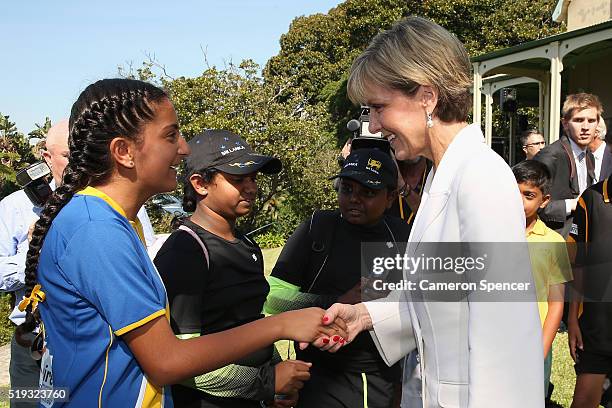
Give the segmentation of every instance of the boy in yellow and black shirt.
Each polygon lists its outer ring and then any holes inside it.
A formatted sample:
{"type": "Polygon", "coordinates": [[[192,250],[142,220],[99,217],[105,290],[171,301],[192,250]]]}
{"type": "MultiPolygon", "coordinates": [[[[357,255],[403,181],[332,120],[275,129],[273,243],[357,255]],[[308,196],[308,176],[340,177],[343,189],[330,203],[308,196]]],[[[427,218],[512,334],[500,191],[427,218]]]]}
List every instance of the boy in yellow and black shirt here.
{"type": "Polygon", "coordinates": [[[574,396],[574,402],[593,402],[596,407],[600,402],[602,386],[606,378],[612,371],[612,289],[610,285],[612,281],[612,242],[611,238],[612,222],[612,204],[610,200],[610,179],[608,178],[585,190],[579,199],[570,233],[577,244],[576,261],[576,290],[578,294],[571,304],[568,319],[568,325],[570,352],[576,363],[575,368],[577,380],[574,396]]]}
{"type": "Polygon", "coordinates": [[[564,305],[564,283],[572,280],[572,273],[565,241],[561,235],[546,226],[538,216],[538,211],[546,207],[550,199],[551,176],[547,167],[538,161],[526,160],[513,167],[513,172],[517,181],[523,202],[526,219],[526,238],[529,245],[530,258],[537,296],[542,328],[544,366],[545,370],[544,387],[546,394],[548,394],[552,361],[552,344],[560,324],[564,305]]]}

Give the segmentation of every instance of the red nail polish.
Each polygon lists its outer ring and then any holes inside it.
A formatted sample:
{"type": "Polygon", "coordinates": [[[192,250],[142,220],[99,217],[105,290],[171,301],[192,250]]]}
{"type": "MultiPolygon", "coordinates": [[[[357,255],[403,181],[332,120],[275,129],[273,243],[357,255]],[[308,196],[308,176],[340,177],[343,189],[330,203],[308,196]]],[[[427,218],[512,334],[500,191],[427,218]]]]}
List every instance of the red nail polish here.
{"type": "Polygon", "coordinates": [[[329,339],[327,338],[325,338],[322,340],[324,344],[328,344],[329,343],[329,339]]]}
{"type": "Polygon", "coordinates": [[[323,319],[323,323],[324,323],[328,322],[329,318],[330,317],[324,316],[323,319]]]}
{"type": "Polygon", "coordinates": [[[336,336],[333,337],[333,341],[336,342],[338,342],[340,339],[340,337],[336,335],[336,336]]]}
{"type": "Polygon", "coordinates": [[[345,339],[341,338],[340,341],[341,344],[344,344],[345,343],[345,339]]]}

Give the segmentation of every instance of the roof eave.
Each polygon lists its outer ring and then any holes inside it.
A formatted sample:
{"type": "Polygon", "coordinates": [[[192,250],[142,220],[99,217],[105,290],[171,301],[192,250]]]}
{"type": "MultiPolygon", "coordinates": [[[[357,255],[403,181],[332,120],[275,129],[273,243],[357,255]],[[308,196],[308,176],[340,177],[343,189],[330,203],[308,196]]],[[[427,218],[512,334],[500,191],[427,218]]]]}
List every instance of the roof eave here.
{"type": "Polygon", "coordinates": [[[512,54],[517,52],[531,49],[541,45],[547,44],[556,41],[560,41],[576,37],[593,32],[605,29],[612,27],[612,20],[608,20],[608,21],[601,23],[576,30],[561,33],[540,39],[538,39],[497,50],[470,58],[472,63],[480,62],[506,55],[512,54]]]}

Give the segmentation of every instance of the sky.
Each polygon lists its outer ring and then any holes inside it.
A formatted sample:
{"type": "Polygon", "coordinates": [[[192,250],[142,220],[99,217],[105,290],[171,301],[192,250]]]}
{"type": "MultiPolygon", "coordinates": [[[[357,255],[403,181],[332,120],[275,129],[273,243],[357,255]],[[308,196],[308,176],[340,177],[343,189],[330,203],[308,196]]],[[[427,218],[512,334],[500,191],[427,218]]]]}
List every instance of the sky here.
{"type": "Polygon", "coordinates": [[[0,113],[8,115],[20,131],[26,134],[35,128],[35,123],[43,124],[47,115],[53,123],[68,116],[72,104],[88,84],[102,78],[119,76],[117,66],[127,67],[130,62],[135,69],[150,55],[164,65],[169,76],[197,76],[206,68],[204,50],[209,64],[222,68],[229,60],[238,63],[248,57],[263,66],[268,59],[278,53],[280,36],[288,31],[291,22],[296,16],[326,13],[342,0],[179,0],[174,2],[154,0],[136,0],[126,1],[108,0],[97,2],[69,0],[28,0],[4,2],[0,19],[0,113]]]}

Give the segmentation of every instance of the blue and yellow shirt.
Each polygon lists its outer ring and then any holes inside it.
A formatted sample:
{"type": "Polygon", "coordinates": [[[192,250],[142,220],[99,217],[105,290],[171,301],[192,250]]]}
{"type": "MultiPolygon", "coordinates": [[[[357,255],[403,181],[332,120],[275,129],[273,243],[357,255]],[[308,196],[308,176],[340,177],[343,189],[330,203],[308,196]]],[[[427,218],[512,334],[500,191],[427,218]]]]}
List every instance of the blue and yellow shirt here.
{"type": "Polygon", "coordinates": [[[160,316],[168,316],[166,290],[142,243],[142,229],[135,223],[130,223],[119,205],[101,191],[89,187],[74,196],[55,218],[43,244],[38,270],[38,279],[46,294],[46,301],[39,305],[45,328],[49,363],[54,388],[67,387],[71,397],[67,403],[55,402],[52,407],[66,406],[83,407],[173,407],[169,387],[159,388],[151,385],[126,343],[120,339],[122,335],[160,316]]]}

